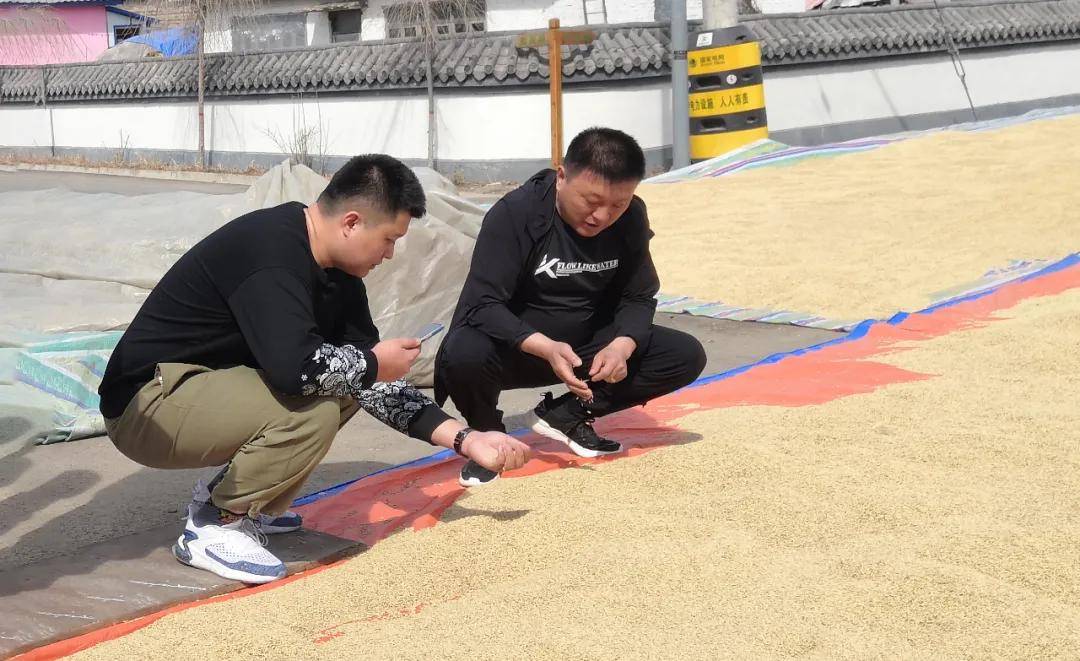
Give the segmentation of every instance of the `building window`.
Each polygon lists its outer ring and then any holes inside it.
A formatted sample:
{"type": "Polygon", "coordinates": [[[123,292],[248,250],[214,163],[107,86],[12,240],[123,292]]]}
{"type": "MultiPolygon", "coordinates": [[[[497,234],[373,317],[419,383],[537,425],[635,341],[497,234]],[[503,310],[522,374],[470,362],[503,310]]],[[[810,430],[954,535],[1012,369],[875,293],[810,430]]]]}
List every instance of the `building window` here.
{"type": "Polygon", "coordinates": [[[233,51],[242,52],[297,48],[307,47],[306,14],[298,13],[296,14],[276,14],[245,17],[234,17],[231,24],[233,51]]]}
{"type": "Polygon", "coordinates": [[[360,41],[363,9],[349,9],[329,12],[329,20],[332,42],[353,42],[360,41]]]}
{"type": "MultiPolygon", "coordinates": [[[[429,3],[429,9],[434,35],[445,36],[485,32],[486,0],[437,0],[429,3]]],[[[385,8],[388,38],[405,38],[416,37],[421,34],[424,21],[424,6],[420,3],[402,3],[385,8]]]]}
{"type": "Polygon", "coordinates": [[[129,25],[125,26],[114,26],[113,30],[114,34],[114,44],[119,44],[126,40],[139,34],[140,29],[140,25],[129,25]]]}

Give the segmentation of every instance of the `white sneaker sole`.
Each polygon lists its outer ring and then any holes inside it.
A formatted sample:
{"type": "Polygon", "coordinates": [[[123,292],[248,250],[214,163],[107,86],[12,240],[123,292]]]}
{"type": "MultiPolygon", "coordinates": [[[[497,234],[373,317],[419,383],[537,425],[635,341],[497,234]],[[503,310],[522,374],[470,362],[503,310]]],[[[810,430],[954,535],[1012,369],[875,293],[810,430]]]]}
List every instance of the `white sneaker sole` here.
{"type": "Polygon", "coordinates": [[[193,550],[188,545],[188,552],[189,558],[185,559],[179,547],[182,536],[173,547],[173,555],[181,563],[192,567],[204,570],[224,578],[250,584],[263,584],[284,578],[285,572],[278,576],[269,576],[254,574],[225,566],[202,554],[193,550]]]}
{"type": "Polygon", "coordinates": [[[619,449],[605,452],[605,451],[592,450],[581,446],[561,432],[550,425],[534,413],[532,417],[534,421],[531,426],[532,431],[543,436],[562,443],[568,446],[575,455],[585,458],[594,458],[618,453],[622,451],[622,446],[620,445],[619,449]]]}

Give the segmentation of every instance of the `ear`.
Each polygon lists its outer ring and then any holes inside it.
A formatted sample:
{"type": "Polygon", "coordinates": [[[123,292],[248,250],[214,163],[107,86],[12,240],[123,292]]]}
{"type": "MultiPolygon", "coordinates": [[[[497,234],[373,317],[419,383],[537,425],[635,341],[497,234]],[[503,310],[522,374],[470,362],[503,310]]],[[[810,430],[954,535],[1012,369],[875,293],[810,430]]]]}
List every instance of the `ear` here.
{"type": "Polygon", "coordinates": [[[341,227],[344,234],[348,235],[359,228],[359,226],[363,223],[363,219],[357,211],[348,211],[343,215],[341,222],[341,227]]]}
{"type": "Polygon", "coordinates": [[[564,166],[560,164],[556,171],[556,189],[561,190],[566,181],[566,174],[564,166]]]}

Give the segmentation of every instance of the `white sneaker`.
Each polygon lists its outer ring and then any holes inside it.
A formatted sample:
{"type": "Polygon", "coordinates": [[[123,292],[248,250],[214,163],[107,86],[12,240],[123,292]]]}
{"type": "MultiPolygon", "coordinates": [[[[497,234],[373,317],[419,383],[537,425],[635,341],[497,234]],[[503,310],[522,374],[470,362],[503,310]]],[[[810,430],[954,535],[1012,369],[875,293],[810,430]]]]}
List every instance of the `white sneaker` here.
{"type": "Polygon", "coordinates": [[[173,555],[184,564],[209,571],[227,579],[251,583],[265,583],[284,577],[286,573],[285,565],[275,556],[264,548],[265,538],[255,521],[247,517],[242,517],[228,523],[222,523],[219,519],[219,510],[211,504],[189,504],[187,521],[184,531],[172,548],[173,555]]]}
{"type": "MultiPolygon", "coordinates": [[[[298,530],[302,527],[302,516],[290,510],[277,517],[260,513],[255,521],[261,533],[269,535],[292,532],[298,530]]],[[[211,502],[210,487],[200,478],[192,489],[192,504],[201,505],[211,502]]],[[[223,470],[211,482],[215,483],[224,474],[223,470]]]]}

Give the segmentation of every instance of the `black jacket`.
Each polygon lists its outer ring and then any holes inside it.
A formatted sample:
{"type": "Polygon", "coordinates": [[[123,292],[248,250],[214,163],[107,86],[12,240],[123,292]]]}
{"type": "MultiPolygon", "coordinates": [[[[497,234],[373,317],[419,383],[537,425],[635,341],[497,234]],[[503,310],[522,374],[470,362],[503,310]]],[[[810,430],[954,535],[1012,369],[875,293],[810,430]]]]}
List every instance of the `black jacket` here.
{"type": "MultiPolygon", "coordinates": [[[[497,202],[486,215],[476,242],[469,273],[451,323],[451,330],[466,325],[474,327],[497,341],[517,346],[534,331],[516,314],[527,304],[520,292],[523,279],[532,275],[530,267],[537,259],[536,251],[558,220],[554,210],[556,191],[554,170],[542,170],[497,202]]],[[[606,232],[615,232],[625,241],[625,248],[615,277],[597,305],[597,318],[614,325],[615,336],[629,336],[640,346],[647,344],[655,310],[659,282],[649,251],[650,230],[644,201],[635,196],[627,210],[606,232]]]]}

